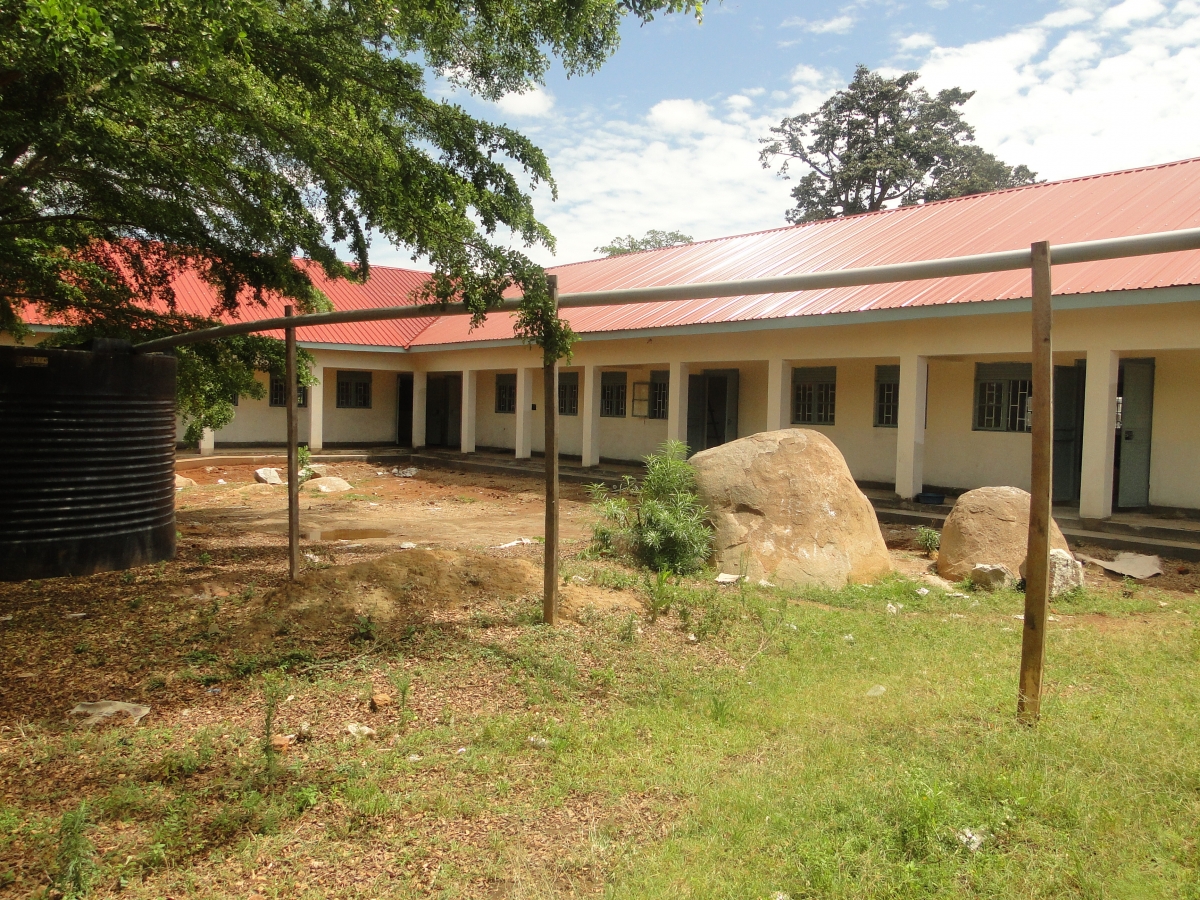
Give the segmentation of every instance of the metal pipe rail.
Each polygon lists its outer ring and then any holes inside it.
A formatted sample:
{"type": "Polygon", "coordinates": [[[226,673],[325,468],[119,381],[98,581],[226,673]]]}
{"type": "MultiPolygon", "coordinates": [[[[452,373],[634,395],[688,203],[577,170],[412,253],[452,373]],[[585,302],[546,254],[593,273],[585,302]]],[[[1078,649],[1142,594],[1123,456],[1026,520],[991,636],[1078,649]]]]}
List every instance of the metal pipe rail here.
{"type": "MultiPolygon", "coordinates": [[[[1033,267],[1031,250],[1023,249],[913,262],[761,278],[560,294],[559,309],[565,309],[804,291],[932,279],[1026,269],[1033,267]]],[[[272,318],[215,327],[150,340],[136,345],[138,352],[156,352],[179,346],[244,333],[310,326],[469,314],[462,303],[430,304],[382,307],[272,318]]],[[[1200,228],[1189,229],[1050,246],[1050,265],[1062,265],[1200,249],[1200,228]]],[[[487,312],[509,312],[517,310],[520,299],[508,299],[487,312]]]]}

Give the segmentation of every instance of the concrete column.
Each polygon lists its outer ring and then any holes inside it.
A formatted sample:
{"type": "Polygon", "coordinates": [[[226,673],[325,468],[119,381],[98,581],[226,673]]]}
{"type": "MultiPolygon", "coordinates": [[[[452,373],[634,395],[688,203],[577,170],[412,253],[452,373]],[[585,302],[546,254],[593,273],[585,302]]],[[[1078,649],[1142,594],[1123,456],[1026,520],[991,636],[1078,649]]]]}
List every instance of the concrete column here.
{"type": "Polygon", "coordinates": [[[427,387],[427,373],[423,371],[413,371],[413,380],[412,445],[414,449],[426,446],[427,387]]]}
{"type": "Polygon", "coordinates": [[[600,459],[599,435],[600,403],[600,392],[601,380],[599,367],[592,365],[583,367],[581,390],[582,462],[583,467],[598,466],[600,459]]]}
{"type": "Polygon", "coordinates": [[[1111,516],[1114,472],[1114,451],[1117,387],[1119,368],[1118,352],[1107,349],[1093,349],[1087,351],[1080,499],[1080,517],[1087,519],[1103,519],[1111,516]]]}
{"type": "Polygon", "coordinates": [[[687,393],[689,368],[687,363],[671,362],[669,366],[668,409],[667,436],[668,440],[676,440],[686,444],[687,438],[687,410],[688,398],[687,393]]]}
{"type": "Polygon", "coordinates": [[[790,426],[792,418],[792,388],[791,384],[792,368],[788,362],[782,359],[769,359],[768,364],[767,407],[767,431],[781,430],[790,426]]]}
{"type": "Polygon", "coordinates": [[[314,366],[312,373],[317,380],[315,384],[308,387],[309,435],[308,446],[311,451],[323,449],[323,416],[324,394],[324,367],[314,366]]]}
{"type": "Polygon", "coordinates": [[[476,435],[476,424],[477,370],[462,370],[461,440],[460,449],[463,453],[475,453],[476,435]]]}
{"type": "Polygon", "coordinates": [[[531,457],[532,444],[533,368],[520,368],[517,371],[516,386],[515,457],[519,459],[531,457]]]}
{"type": "Polygon", "coordinates": [[[900,373],[896,467],[896,492],[902,499],[912,499],[923,490],[924,482],[923,466],[925,443],[925,424],[928,372],[927,357],[914,355],[901,356],[900,373]]]}
{"type": "Polygon", "coordinates": [[[198,447],[201,456],[206,456],[213,455],[215,451],[215,433],[212,429],[204,428],[202,432],[198,447]]]}

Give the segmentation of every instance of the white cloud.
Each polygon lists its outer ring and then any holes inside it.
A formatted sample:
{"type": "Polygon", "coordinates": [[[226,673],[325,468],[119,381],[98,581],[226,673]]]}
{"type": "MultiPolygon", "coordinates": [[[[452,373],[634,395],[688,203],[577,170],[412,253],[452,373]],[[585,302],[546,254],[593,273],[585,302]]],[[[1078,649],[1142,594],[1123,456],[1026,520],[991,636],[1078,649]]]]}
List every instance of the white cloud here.
{"type": "Polygon", "coordinates": [[[925,50],[936,46],[936,41],[933,36],[927,33],[917,33],[902,37],[897,41],[897,45],[900,50],[906,52],[925,50]]]}
{"type": "Polygon", "coordinates": [[[781,23],[781,27],[797,27],[809,33],[816,34],[847,34],[857,22],[855,15],[843,14],[838,16],[823,20],[806,20],[798,17],[790,18],[781,23]]]}
{"type": "Polygon", "coordinates": [[[555,101],[553,96],[541,88],[536,88],[525,93],[519,94],[509,94],[497,101],[496,105],[505,113],[519,117],[544,117],[550,114],[553,109],[555,101]]]}
{"type": "Polygon", "coordinates": [[[1152,0],[1128,0],[1118,4],[1091,4],[1098,17],[1076,6],[1006,35],[956,48],[934,47],[921,69],[923,85],[932,90],[957,85],[977,92],[964,111],[982,145],[1011,164],[1027,163],[1043,177],[1060,178],[1169,161],[1196,155],[1200,146],[1200,4],[1185,0],[1167,6],[1152,0]]]}

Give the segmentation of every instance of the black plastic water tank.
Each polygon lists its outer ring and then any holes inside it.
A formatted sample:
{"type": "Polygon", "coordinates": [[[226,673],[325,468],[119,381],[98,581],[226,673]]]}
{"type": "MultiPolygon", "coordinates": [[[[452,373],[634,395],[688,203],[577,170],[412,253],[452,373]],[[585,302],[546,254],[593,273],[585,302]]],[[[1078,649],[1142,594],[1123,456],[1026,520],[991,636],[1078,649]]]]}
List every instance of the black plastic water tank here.
{"type": "Polygon", "coordinates": [[[173,356],[136,354],[122,341],[94,341],[88,350],[40,349],[36,347],[0,347],[0,580],[11,581],[116,570],[172,558],[175,552],[174,477],[176,361],[173,356]]]}

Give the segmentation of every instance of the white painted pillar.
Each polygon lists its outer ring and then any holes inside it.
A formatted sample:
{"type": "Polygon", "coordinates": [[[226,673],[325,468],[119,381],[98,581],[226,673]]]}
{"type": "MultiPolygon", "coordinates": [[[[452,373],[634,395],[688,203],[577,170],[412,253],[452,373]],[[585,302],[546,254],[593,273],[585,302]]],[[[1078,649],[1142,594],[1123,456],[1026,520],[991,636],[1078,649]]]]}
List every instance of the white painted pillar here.
{"type": "Polygon", "coordinates": [[[422,448],[426,445],[427,395],[427,373],[423,371],[413,371],[413,378],[412,445],[413,449],[422,448]]]}
{"type": "Polygon", "coordinates": [[[204,428],[199,441],[198,449],[201,456],[206,456],[213,455],[215,451],[215,433],[212,429],[204,428]]]}
{"type": "Polygon", "coordinates": [[[314,366],[312,373],[317,380],[315,384],[308,386],[309,434],[308,446],[311,451],[323,449],[324,368],[320,366],[314,366]]]}
{"type": "Polygon", "coordinates": [[[670,362],[669,367],[668,406],[667,439],[687,443],[687,410],[688,398],[687,394],[689,367],[687,363],[679,362],[670,362]]]}
{"type": "Polygon", "coordinates": [[[530,458],[532,449],[532,430],[533,418],[532,414],[533,368],[518,368],[516,382],[515,458],[530,458]]]}
{"type": "Polygon", "coordinates": [[[478,370],[462,370],[461,438],[460,449],[462,453],[474,453],[476,446],[476,407],[478,370]]]}
{"type": "Polygon", "coordinates": [[[902,499],[912,499],[923,490],[924,482],[923,466],[925,443],[925,424],[928,372],[928,360],[925,356],[906,355],[901,357],[896,462],[896,492],[902,499]]]}
{"type": "Polygon", "coordinates": [[[1118,352],[1107,349],[1092,349],[1087,352],[1080,496],[1080,517],[1087,519],[1103,519],[1111,516],[1114,472],[1114,451],[1117,388],[1119,368],[1118,352]]]}
{"type": "Polygon", "coordinates": [[[792,375],[792,366],[784,359],[769,359],[768,364],[767,409],[767,431],[781,430],[790,426],[792,419],[791,409],[792,401],[791,379],[792,375]]]}
{"type": "Polygon", "coordinates": [[[601,379],[599,367],[593,365],[583,366],[581,391],[582,467],[599,466],[600,456],[599,438],[600,396],[601,379]]]}

